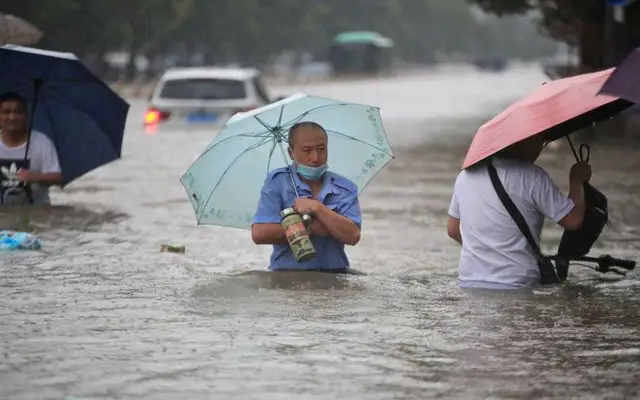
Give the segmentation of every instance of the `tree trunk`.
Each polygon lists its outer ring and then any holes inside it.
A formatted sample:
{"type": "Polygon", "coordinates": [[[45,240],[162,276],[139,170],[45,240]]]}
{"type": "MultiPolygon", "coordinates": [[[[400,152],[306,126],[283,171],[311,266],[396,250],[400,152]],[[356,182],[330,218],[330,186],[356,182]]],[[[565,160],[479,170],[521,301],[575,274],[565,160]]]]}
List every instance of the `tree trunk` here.
{"type": "Polygon", "coordinates": [[[128,51],[129,55],[128,61],[125,67],[124,76],[126,82],[131,82],[135,78],[137,74],[136,59],[138,57],[139,47],[138,42],[134,36],[132,41],[130,42],[128,51]]]}
{"type": "Polygon", "coordinates": [[[596,1],[585,5],[583,22],[581,22],[579,44],[581,63],[582,67],[588,71],[594,71],[604,68],[605,36],[605,31],[606,5],[604,1],[596,1]]]}

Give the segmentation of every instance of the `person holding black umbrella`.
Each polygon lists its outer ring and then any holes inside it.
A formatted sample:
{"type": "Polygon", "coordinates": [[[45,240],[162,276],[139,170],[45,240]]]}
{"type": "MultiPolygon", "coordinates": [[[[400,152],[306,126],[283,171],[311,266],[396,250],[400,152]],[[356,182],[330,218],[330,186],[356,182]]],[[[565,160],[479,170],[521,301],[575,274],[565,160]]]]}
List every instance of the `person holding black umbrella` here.
{"type": "Polygon", "coordinates": [[[0,95],[0,205],[31,204],[51,204],[48,191],[50,185],[62,185],[62,176],[56,148],[50,139],[41,132],[33,130],[29,134],[27,112],[27,101],[16,93],[8,92],[0,95]]]}

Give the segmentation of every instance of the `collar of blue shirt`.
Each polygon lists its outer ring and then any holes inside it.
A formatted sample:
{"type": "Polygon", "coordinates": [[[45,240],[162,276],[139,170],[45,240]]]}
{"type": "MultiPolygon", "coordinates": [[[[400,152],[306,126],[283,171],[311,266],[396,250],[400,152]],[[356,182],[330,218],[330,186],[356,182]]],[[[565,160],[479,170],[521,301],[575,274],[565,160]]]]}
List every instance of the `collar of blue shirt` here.
{"type": "MultiPolygon", "coordinates": [[[[327,171],[323,177],[323,185],[321,191],[318,196],[318,201],[323,202],[327,195],[332,194],[340,194],[340,190],[336,185],[336,177],[331,172],[327,171]]],[[[310,186],[302,180],[297,172],[297,168],[294,162],[288,168],[287,172],[291,175],[297,189],[298,193],[301,197],[312,197],[312,192],[310,186]]]]}

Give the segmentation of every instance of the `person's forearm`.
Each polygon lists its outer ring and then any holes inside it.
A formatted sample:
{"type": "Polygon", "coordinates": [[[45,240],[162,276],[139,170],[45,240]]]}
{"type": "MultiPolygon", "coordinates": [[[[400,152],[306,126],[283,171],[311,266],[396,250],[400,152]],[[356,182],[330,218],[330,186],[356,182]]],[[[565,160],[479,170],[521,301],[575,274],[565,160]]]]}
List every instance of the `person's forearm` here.
{"type": "MultiPolygon", "coordinates": [[[[252,227],[252,237],[255,244],[264,245],[287,244],[288,242],[280,224],[257,224],[252,227]]],[[[314,218],[311,223],[310,230],[312,236],[332,236],[320,220],[314,218]]]]}
{"type": "Polygon", "coordinates": [[[268,245],[283,244],[288,243],[280,224],[257,224],[252,227],[252,238],[255,244],[262,245],[268,245]]]}
{"type": "Polygon", "coordinates": [[[320,220],[316,218],[313,218],[310,227],[310,231],[312,236],[330,236],[330,234],[328,230],[320,220]]]}
{"type": "Polygon", "coordinates": [[[326,228],[331,237],[344,244],[353,245],[358,243],[360,239],[360,228],[351,220],[339,214],[334,212],[325,206],[323,204],[318,210],[315,215],[326,228]]]}
{"type": "Polygon", "coordinates": [[[62,185],[62,175],[59,173],[33,173],[29,181],[31,183],[35,183],[47,186],[56,185],[62,185]]]}
{"type": "Polygon", "coordinates": [[[462,245],[462,238],[460,228],[460,220],[457,218],[449,216],[447,223],[447,235],[452,239],[462,245]]]}
{"type": "Polygon", "coordinates": [[[570,188],[568,197],[574,202],[575,209],[580,215],[584,215],[586,209],[586,205],[584,193],[584,184],[580,182],[575,182],[570,182],[570,188]]]}

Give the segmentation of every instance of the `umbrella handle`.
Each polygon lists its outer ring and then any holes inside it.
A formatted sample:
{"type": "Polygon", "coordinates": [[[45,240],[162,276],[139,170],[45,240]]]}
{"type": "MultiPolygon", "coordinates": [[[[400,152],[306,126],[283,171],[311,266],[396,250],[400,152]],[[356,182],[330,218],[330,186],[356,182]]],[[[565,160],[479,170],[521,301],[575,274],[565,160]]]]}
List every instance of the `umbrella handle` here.
{"type": "Polygon", "coordinates": [[[590,146],[586,144],[581,144],[579,148],[579,153],[580,161],[588,163],[590,158],[590,146]]]}
{"type": "Polygon", "coordinates": [[[588,164],[590,157],[590,146],[586,144],[581,144],[579,148],[579,152],[576,152],[575,148],[569,136],[566,136],[569,143],[571,149],[577,162],[587,162],[588,164]]]}

